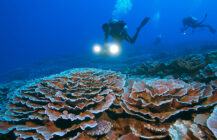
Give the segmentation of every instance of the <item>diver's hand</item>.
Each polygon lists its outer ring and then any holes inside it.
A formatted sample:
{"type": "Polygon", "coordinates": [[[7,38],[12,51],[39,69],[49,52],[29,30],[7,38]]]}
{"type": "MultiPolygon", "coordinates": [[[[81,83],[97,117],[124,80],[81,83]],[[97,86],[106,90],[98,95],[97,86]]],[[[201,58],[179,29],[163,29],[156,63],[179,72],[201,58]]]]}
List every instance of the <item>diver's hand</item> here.
{"type": "Polygon", "coordinates": [[[180,31],[183,33],[185,30],[185,28],[180,28],[180,31]]]}
{"type": "Polygon", "coordinates": [[[189,27],[185,26],[181,28],[180,30],[184,35],[185,32],[188,28],[189,27]]]}

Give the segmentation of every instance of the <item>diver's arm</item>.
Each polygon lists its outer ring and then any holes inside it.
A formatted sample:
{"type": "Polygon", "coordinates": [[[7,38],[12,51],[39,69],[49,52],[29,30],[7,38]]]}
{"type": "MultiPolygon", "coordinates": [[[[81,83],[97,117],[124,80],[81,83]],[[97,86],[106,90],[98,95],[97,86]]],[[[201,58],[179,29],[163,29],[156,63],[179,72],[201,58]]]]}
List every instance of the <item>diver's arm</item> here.
{"type": "Polygon", "coordinates": [[[185,25],[183,29],[186,30],[190,27],[186,25],[186,27],[185,25]]]}
{"type": "Polygon", "coordinates": [[[104,48],[105,50],[107,45],[108,39],[108,33],[105,33],[104,48]]]}
{"type": "Polygon", "coordinates": [[[109,36],[108,33],[105,32],[105,37],[103,51],[103,55],[106,56],[107,56],[107,49],[106,46],[107,48],[108,36],[109,36]]]}
{"type": "Polygon", "coordinates": [[[189,27],[190,26],[184,25],[182,29],[181,27],[181,32],[185,32],[189,27]]]}

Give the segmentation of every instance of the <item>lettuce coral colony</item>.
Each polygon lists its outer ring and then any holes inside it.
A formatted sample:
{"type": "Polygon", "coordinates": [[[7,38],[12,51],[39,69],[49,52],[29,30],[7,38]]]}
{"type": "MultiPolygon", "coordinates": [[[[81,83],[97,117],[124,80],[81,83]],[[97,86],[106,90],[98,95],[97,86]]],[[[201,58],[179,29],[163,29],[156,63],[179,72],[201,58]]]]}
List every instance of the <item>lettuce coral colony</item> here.
{"type": "Polygon", "coordinates": [[[130,78],[123,74],[112,71],[93,69],[73,69],[60,74],[36,80],[16,90],[10,99],[3,114],[0,119],[0,128],[1,138],[11,135],[18,139],[39,139],[43,140],[54,139],[58,139],[62,140],[69,139],[73,140],[98,139],[109,139],[113,140],[120,139],[138,139],[143,138],[147,139],[182,138],[207,138],[214,139],[216,135],[215,128],[211,123],[216,121],[216,109],[208,120],[207,125],[202,126],[201,123],[194,123],[199,121],[194,121],[204,117],[194,117],[201,112],[211,113],[214,107],[217,103],[217,81],[213,80],[207,84],[198,82],[187,83],[181,80],[170,78],[158,79],[160,78],[147,79],[130,78]],[[178,133],[180,128],[185,128],[182,133],[178,133]]]}

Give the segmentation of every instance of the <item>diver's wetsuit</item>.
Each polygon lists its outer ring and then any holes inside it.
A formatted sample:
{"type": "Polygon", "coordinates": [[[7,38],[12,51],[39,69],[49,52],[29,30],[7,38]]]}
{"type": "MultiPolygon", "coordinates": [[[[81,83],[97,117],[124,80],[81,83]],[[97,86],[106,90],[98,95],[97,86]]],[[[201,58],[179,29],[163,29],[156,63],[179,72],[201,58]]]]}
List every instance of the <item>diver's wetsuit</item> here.
{"type": "Polygon", "coordinates": [[[203,27],[207,27],[210,31],[211,33],[215,34],[216,32],[216,31],[212,26],[204,24],[202,24],[206,19],[207,18],[207,14],[206,14],[202,21],[198,22],[198,20],[196,18],[192,17],[187,17],[183,19],[183,23],[184,27],[180,30],[184,31],[188,29],[189,27],[192,28],[192,32],[193,31],[197,28],[203,27]]]}
{"type": "Polygon", "coordinates": [[[108,24],[103,24],[103,30],[105,34],[105,42],[104,46],[106,46],[108,39],[108,38],[110,35],[113,39],[113,41],[116,40],[120,43],[118,44],[121,45],[123,39],[124,40],[125,40],[132,44],[135,43],[136,40],[138,36],[139,32],[144,25],[149,21],[149,18],[145,18],[138,28],[137,29],[137,30],[134,36],[133,37],[132,39],[127,32],[126,28],[124,27],[126,27],[126,23],[123,21],[112,21],[108,24]]]}

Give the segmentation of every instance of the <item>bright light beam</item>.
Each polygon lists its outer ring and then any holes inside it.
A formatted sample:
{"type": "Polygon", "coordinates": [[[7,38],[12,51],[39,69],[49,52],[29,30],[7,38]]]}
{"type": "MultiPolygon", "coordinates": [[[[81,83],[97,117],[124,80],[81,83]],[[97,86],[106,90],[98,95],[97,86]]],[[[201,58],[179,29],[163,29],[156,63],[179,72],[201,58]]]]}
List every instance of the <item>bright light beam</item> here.
{"type": "Polygon", "coordinates": [[[93,51],[98,54],[99,53],[103,50],[102,49],[100,45],[96,45],[93,47],[93,51]]]}
{"type": "Polygon", "coordinates": [[[114,55],[119,53],[120,51],[120,49],[118,45],[114,44],[113,44],[109,46],[109,51],[111,54],[115,54],[114,55]]]}

